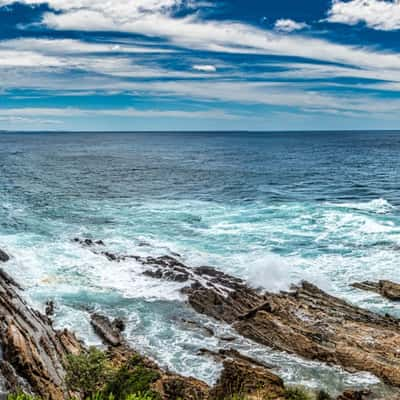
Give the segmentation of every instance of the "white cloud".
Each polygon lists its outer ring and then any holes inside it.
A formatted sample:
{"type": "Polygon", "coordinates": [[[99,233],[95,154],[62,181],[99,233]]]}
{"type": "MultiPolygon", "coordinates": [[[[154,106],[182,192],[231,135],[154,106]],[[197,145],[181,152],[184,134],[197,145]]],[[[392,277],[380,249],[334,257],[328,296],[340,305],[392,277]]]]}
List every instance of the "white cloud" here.
{"type": "MultiPolygon", "coordinates": [[[[35,117],[61,117],[65,118],[78,117],[103,116],[108,116],[134,118],[139,118],[143,117],[150,118],[186,118],[191,119],[195,118],[206,119],[210,118],[219,119],[235,119],[239,117],[219,109],[212,109],[204,111],[165,110],[160,110],[152,109],[142,110],[134,108],[110,109],[87,109],[67,107],[61,108],[50,108],[28,107],[22,108],[0,108],[0,120],[14,120],[19,121],[32,119],[35,117]]],[[[39,121],[53,121],[55,124],[54,120],[41,120],[39,121]]]]}
{"type": "MultiPolygon", "coordinates": [[[[377,51],[373,49],[332,43],[330,41],[268,31],[245,24],[229,21],[223,21],[201,20],[198,13],[194,12],[183,18],[175,18],[172,11],[187,4],[184,0],[115,0],[111,1],[97,0],[47,0],[48,5],[55,11],[46,12],[43,18],[43,23],[54,29],[67,30],[130,32],[167,39],[173,44],[192,49],[234,53],[265,54],[300,57],[332,62],[342,63],[359,67],[388,68],[400,68],[400,56],[395,53],[377,51]]],[[[40,4],[44,0],[19,0],[30,5],[40,4]]],[[[13,4],[16,0],[0,0],[0,4],[13,4]]],[[[332,6],[343,4],[337,1],[332,6]]],[[[190,2],[196,4],[200,6],[201,2],[190,2]]],[[[378,0],[368,0],[380,3],[378,0]]]]}
{"type": "Polygon", "coordinates": [[[46,52],[47,54],[58,55],[62,54],[101,53],[137,54],[158,53],[172,53],[177,51],[158,47],[141,46],[117,43],[105,43],[87,42],[79,40],[69,39],[53,39],[31,38],[18,38],[20,39],[15,39],[0,41],[0,48],[13,50],[17,49],[21,51],[29,51],[46,52]]]}
{"type": "Polygon", "coordinates": [[[353,0],[349,1],[333,0],[332,6],[328,13],[328,21],[341,24],[355,25],[361,22],[373,29],[387,31],[400,29],[400,0],[353,0]]]}
{"type": "MultiPolygon", "coordinates": [[[[133,58],[131,53],[137,53],[138,48],[140,55],[147,52],[145,48],[127,45],[119,46],[117,55],[113,44],[91,43],[77,40],[63,39],[48,39],[24,38],[0,41],[0,68],[15,67],[38,70],[50,69],[61,71],[74,69],[94,73],[123,77],[142,78],[152,78],[168,76],[181,78],[200,76],[202,75],[185,71],[173,71],[161,68],[154,64],[150,66],[140,62],[140,57],[133,58]]],[[[157,53],[162,53],[162,49],[150,47],[148,52],[157,53]]]]}
{"type": "Polygon", "coordinates": [[[291,32],[301,30],[307,28],[307,24],[302,22],[298,22],[290,19],[278,19],[275,23],[275,27],[274,25],[275,30],[283,32],[291,32]]]}
{"type": "Polygon", "coordinates": [[[197,71],[206,72],[216,72],[217,70],[216,66],[212,65],[193,65],[192,69],[197,71]]]}
{"type": "Polygon", "coordinates": [[[59,58],[45,55],[36,52],[30,51],[6,50],[0,50],[0,67],[33,67],[37,68],[50,67],[62,67],[62,62],[59,58]]]}
{"type": "MultiPolygon", "coordinates": [[[[172,10],[183,5],[185,0],[47,0],[53,10],[45,14],[43,23],[55,29],[66,29],[90,31],[122,31],[164,38],[169,43],[190,49],[232,53],[278,55],[313,59],[313,63],[286,63],[282,65],[284,70],[272,72],[250,72],[231,68],[222,68],[218,73],[215,65],[220,65],[220,60],[209,59],[204,65],[200,59],[191,60],[192,71],[181,71],[161,66],[153,56],[151,63],[146,63],[140,54],[149,51],[162,52],[163,48],[125,43],[97,43],[66,39],[21,39],[0,41],[0,88],[25,88],[52,92],[122,91],[149,96],[173,96],[185,99],[220,101],[287,107],[326,112],[400,112],[400,101],[391,100],[383,102],[366,94],[363,98],[343,96],[330,92],[312,90],[306,80],[314,78],[327,79],[334,77],[352,77],[400,81],[400,54],[390,51],[382,51],[376,48],[344,45],[321,39],[267,30],[237,22],[204,20],[195,12],[183,18],[175,18],[172,10]],[[286,82],[271,83],[277,76],[295,79],[290,85],[286,82]],[[70,74],[70,70],[85,72],[78,75],[70,74]],[[213,81],[210,85],[210,75],[203,72],[211,72],[213,81]],[[135,80],[130,78],[152,78],[147,80],[135,80]]],[[[103,114],[112,113],[134,116],[171,116],[189,118],[194,115],[206,117],[210,114],[195,114],[174,110],[170,111],[126,109],[122,110],[102,110],[103,114]]],[[[43,0],[20,0],[29,5],[40,4],[43,0]]],[[[0,4],[10,4],[14,0],[0,0],[0,4]]],[[[191,7],[201,4],[191,1],[191,7]]],[[[93,115],[86,110],[84,115],[93,115]]]]}

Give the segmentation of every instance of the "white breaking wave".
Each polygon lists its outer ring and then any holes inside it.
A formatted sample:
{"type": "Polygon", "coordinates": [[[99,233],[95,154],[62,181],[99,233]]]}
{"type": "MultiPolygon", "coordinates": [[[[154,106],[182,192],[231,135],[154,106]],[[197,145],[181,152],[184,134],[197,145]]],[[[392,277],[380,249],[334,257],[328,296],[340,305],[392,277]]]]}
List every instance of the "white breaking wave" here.
{"type": "Polygon", "coordinates": [[[385,214],[393,211],[396,207],[391,204],[386,200],[382,198],[378,198],[380,199],[375,199],[368,202],[351,203],[346,203],[334,204],[336,207],[347,208],[358,210],[373,212],[380,214],[385,214]]]}
{"type": "Polygon", "coordinates": [[[273,254],[268,254],[254,260],[250,260],[248,266],[248,281],[253,287],[266,289],[270,291],[279,291],[288,289],[293,282],[291,274],[291,266],[283,257],[273,254]]]}

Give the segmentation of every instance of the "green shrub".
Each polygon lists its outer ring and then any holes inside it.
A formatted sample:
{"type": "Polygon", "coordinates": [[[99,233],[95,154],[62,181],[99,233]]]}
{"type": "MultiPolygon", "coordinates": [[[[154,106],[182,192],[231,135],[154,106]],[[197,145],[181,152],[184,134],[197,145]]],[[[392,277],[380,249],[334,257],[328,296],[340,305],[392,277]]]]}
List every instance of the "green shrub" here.
{"type": "Polygon", "coordinates": [[[126,397],[125,400],[153,400],[153,397],[149,394],[144,394],[139,393],[135,394],[131,394],[126,397]]]}
{"type": "MultiPolygon", "coordinates": [[[[66,384],[69,390],[79,393],[82,398],[87,398],[92,399],[93,396],[99,396],[99,394],[110,379],[113,371],[104,352],[103,352],[93,347],[89,349],[89,351],[76,356],[77,355],[72,355],[67,358],[66,367],[66,384]]],[[[104,400],[102,399],[96,398],[95,400],[104,400]]]]}
{"type": "MultiPolygon", "coordinates": [[[[158,371],[152,369],[144,365],[141,358],[138,356],[133,358],[129,361],[114,374],[108,383],[105,389],[105,393],[108,394],[112,393],[117,400],[125,400],[128,396],[133,395],[141,396],[145,399],[155,399],[159,398],[159,395],[151,391],[151,384],[158,380],[160,376],[158,371]]],[[[129,400],[136,400],[134,398],[129,400]]]]}
{"type": "Polygon", "coordinates": [[[21,393],[9,394],[8,393],[7,400],[39,400],[41,399],[35,396],[20,392],[21,393]]]}
{"type": "Polygon", "coordinates": [[[285,399],[290,400],[313,400],[314,398],[308,391],[303,388],[299,387],[290,387],[292,388],[287,388],[285,391],[285,399]]]}
{"type": "MultiPolygon", "coordinates": [[[[87,400],[115,400],[115,396],[114,396],[111,394],[107,396],[105,395],[101,392],[97,392],[97,393],[92,394],[92,396],[84,399],[87,400]]],[[[71,400],[79,400],[77,399],[68,399],[71,400]]]]}
{"type": "Polygon", "coordinates": [[[321,390],[317,393],[316,400],[332,400],[332,397],[326,392],[322,390],[321,390]]]}

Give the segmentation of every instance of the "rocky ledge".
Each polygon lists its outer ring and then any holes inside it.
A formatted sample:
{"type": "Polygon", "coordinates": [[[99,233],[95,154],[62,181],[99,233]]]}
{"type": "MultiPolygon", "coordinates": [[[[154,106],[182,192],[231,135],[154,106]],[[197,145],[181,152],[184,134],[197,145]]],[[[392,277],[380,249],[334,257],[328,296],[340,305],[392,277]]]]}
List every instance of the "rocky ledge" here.
{"type": "Polygon", "coordinates": [[[215,386],[211,387],[199,380],[175,374],[158,367],[153,361],[140,355],[126,343],[122,335],[123,326],[119,320],[110,321],[107,317],[93,313],[91,320],[93,326],[100,337],[107,346],[111,359],[124,363],[135,357],[140,357],[142,365],[149,370],[156,372],[155,377],[150,388],[160,395],[163,400],[174,400],[178,399],[193,400],[224,400],[238,394],[250,398],[257,396],[274,400],[284,400],[285,387],[283,381],[267,367],[259,364],[237,352],[232,351],[224,354],[223,369],[221,376],[215,386]]]}
{"type": "MultiPolygon", "coordinates": [[[[66,330],[58,331],[53,328],[51,319],[28,306],[19,294],[20,286],[6,273],[0,269],[0,342],[2,358],[0,362],[0,370],[8,390],[13,391],[22,389],[27,392],[40,395],[44,398],[63,399],[67,393],[63,383],[65,377],[64,360],[68,354],[76,354],[81,351],[82,345],[73,334],[66,330]]],[[[2,257],[6,262],[10,257],[2,257]]]]}
{"type": "Polygon", "coordinates": [[[276,293],[263,292],[250,287],[244,281],[221,272],[211,267],[192,268],[172,256],[155,257],[140,257],[133,255],[117,255],[106,252],[94,244],[89,246],[92,251],[105,255],[111,261],[121,261],[132,257],[146,267],[145,275],[157,279],[165,279],[187,283],[181,291],[187,295],[189,303],[196,311],[232,325],[239,334],[274,349],[296,354],[306,358],[340,366],[351,372],[360,371],[370,372],[390,385],[400,387],[400,321],[390,316],[383,316],[355,306],[324,292],[311,283],[303,282],[286,292],[276,293]]]}
{"type": "Polygon", "coordinates": [[[391,281],[385,280],[381,280],[377,282],[366,281],[358,283],[353,283],[351,286],[357,289],[374,292],[379,294],[384,297],[392,301],[400,301],[400,284],[391,281]]]}

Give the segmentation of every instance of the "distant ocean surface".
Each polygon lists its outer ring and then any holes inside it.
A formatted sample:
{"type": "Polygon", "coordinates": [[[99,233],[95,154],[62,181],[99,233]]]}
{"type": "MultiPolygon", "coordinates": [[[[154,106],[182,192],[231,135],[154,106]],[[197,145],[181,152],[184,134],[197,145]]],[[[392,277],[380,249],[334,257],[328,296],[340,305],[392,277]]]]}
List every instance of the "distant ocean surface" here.
{"type": "Polygon", "coordinates": [[[280,366],[280,374],[290,382],[321,385],[331,390],[339,390],[345,386],[373,384],[377,380],[368,374],[351,375],[341,370],[298,359],[243,340],[225,344],[185,323],[181,319],[201,321],[220,333],[230,332],[229,328],[197,315],[188,307],[177,283],[162,282],[144,277],[133,260],[114,264],[72,242],[75,237],[102,239],[109,249],[123,253],[146,255],[181,254],[184,261],[191,266],[212,265],[268,290],[285,289],[302,279],[310,280],[329,292],[374,311],[400,316],[400,308],[375,295],[350,288],[349,283],[369,279],[400,279],[400,133],[383,132],[282,133],[209,133],[8,133],[0,135],[0,246],[14,257],[4,266],[26,289],[25,294],[36,307],[43,309],[47,299],[54,299],[57,304],[56,325],[73,329],[90,344],[98,343],[89,326],[88,309],[127,319],[127,334],[134,346],[173,370],[213,382],[221,367],[211,359],[198,355],[198,349],[231,346],[280,366]]]}

